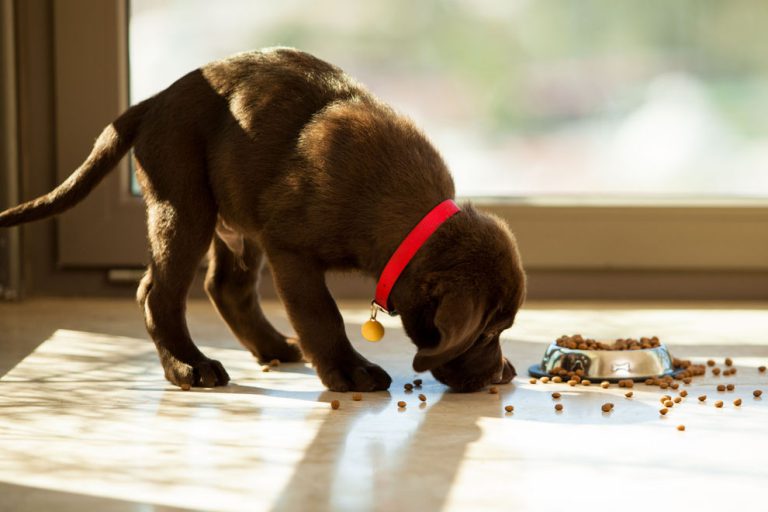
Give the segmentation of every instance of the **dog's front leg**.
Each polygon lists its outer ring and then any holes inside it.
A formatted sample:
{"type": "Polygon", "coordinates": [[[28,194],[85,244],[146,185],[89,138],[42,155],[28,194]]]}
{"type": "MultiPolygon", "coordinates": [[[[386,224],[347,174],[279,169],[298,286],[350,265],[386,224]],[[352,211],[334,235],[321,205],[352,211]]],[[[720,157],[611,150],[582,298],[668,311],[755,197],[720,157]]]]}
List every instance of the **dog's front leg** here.
{"type": "Polygon", "coordinates": [[[343,320],[336,304],[327,288],[323,269],[310,258],[283,252],[276,254],[270,251],[268,255],[277,289],[285,305],[292,324],[298,335],[302,350],[312,363],[324,385],[334,391],[364,391],[387,390],[391,383],[391,378],[383,369],[369,361],[355,351],[346,335],[343,320]]]}

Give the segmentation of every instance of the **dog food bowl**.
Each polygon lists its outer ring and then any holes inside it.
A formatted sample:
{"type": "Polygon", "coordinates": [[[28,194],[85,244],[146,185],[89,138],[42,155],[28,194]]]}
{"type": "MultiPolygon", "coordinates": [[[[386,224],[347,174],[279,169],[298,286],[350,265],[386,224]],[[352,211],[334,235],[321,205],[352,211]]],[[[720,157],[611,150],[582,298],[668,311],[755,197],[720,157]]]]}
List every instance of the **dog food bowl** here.
{"type": "Polygon", "coordinates": [[[653,348],[634,350],[582,350],[565,348],[553,343],[547,348],[541,363],[531,366],[528,371],[532,377],[550,376],[553,369],[562,368],[568,371],[575,371],[581,369],[584,373],[583,379],[614,382],[621,380],[631,379],[635,381],[641,381],[651,377],[674,376],[683,369],[676,370],[673,366],[669,351],[664,344],[653,348]]]}

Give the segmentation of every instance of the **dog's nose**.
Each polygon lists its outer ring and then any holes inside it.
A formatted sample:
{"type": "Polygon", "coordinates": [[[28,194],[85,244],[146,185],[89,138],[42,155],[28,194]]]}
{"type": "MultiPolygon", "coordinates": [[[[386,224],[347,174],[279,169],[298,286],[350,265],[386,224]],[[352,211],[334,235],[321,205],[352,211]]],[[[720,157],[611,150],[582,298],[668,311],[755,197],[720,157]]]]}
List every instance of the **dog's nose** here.
{"type": "Polygon", "coordinates": [[[501,363],[501,367],[498,372],[494,376],[492,384],[505,384],[511,382],[516,375],[516,370],[506,358],[502,357],[501,363]]]}

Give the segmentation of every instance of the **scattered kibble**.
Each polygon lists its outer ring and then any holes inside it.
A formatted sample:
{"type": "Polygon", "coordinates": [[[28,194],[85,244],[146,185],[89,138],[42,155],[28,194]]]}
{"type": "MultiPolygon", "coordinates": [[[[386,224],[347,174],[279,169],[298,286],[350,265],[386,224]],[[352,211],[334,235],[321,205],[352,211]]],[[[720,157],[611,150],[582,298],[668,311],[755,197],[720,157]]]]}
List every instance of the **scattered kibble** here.
{"type": "Polygon", "coordinates": [[[735,385],[733,384],[728,384],[726,387],[727,390],[729,391],[733,391],[735,389],[735,385]]]}
{"type": "Polygon", "coordinates": [[[756,399],[757,398],[761,397],[762,393],[762,390],[758,389],[753,391],[753,395],[756,399]]]}
{"type": "Polygon", "coordinates": [[[632,398],[633,394],[633,391],[629,391],[625,393],[625,397],[628,398],[632,398]]]}
{"type": "Polygon", "coordinates": [[[428,399],[427,398],[424,394],[419,394],[418,397],[419,400],[423,402],[424,402],[428,399]]]}
{"type": "Polygon", "coordinates": [[[182,383],[180,386],[180,388],[184,391],[189,391],[191,388],[190,384],[186,383],[182,383]]]}
{"type": "Polygon", "coordinates": [[[280,365],[280,360],[278,359],[273,359],[269,361],[269,366],[274,367],[276,367],[280,365]]]}
{"type": "Polygon", "coordinates": [[[612,403],[604,403],[601,407],[602,411],[608,413],[606,412],[611,412],[614,407],[614,404],[612,403]]]}
{"type": "Polygon", "coordinates": [[[677,390],[679,388],[679,384],[675,382],[672,382],[669,387],[674,390],[677,390]]]}
{"type": "Polygon", "coordinates": [[[714,405],[716,408],[722,408],[723,406],[723,401],[721,400],[719,400],[715,402],[714,405]]]}
{"type": "Polygon", "coordinates": [[[510,413],[514,411],[514,407],[511,405],[506,405],[504,408],[506,412],[510,413]]]}
{"type": "Polygon", "coordinates": [[[531,378],[529,381],[530,384],[536,384],[538,382],[536,378],[531,378]]]}
{"type": "Polygon", "coordinates": [[[674,406],[674,402],[671,400],[666,400],[663,405],[668,408],[670,408],[674,406]]]}
{"type": "Polygon", "coordinates": [[[551,395],[553,399],[559,399],[561,398],[561,394],[559,392],[555,392],[551,395]]]}
{"type": "Polygon", "coordinates": [[[702,402],[706,401],[707,397],[706,395],[700,395],[698,398],[699,401],[702,402]]]}
{"type": "Polygon", "coordinates": [[[718,392],[724,392],[726,390],[726,386],[722,384],[718,385],[717,388],[716,388],[718,392]]]}
{"type": "Polygon", "coordinates": [[[581,384],[585,386],[589,386],[591,385],[591,381],[587,379],[583,379],[581,382],[581,384]]]}
{"type": "Polygon", "coordinates": [[[686,429],[685,425],[679,425],[676,427],[678,431],[685,431],[686,429]]]}
{"type": "Polygon", "coordinates": [[[758,366],[758,371],[761,373],[765,373],[766,371],[766,366],[760,366],[759,368],[758,366]]]}
{"type": "Polygon", "coordinates": [[[549,383],[550,379],[549,377],[545,376],[540,378],[540,382],[545,384],[548,383],[549,383]]]}
{"type": "Polygon", "coordinates": [[[713,359],[708,359],[706,363],[708,367],[714,367],[716,363],[713,359]]]}
{"type": "Polygon", "coordinates": [[[563,410],[563,405],[559,403],[554,406],[554,407],[557,412],[558,410],[558,412],[563,410]]]}
{"type": "Polygon", "coordinates": [[[398,408],[405,408],[407,404],[406,403],[405,401],[398,401],[397,404],[398,408]]]}
{"type": "Polygon", "coordinates": [[[663,408],[659,410],[659,413],[663,416],[667,414],[668,413],[668,409],[667,408],[663,408]]]}
{"type": "Polygon", "coordinates": [[[733,365],[733,362],[731,358],[725,358],[725,362],[724,360],[725,365],[730,367],[731,366],[733,365]]]}
{"type": "Polygon", "coordinates": [[[678,394],[682,397],[687,397],[688,393],[687,390],[683,390],[678,394]]]}
{"type": "Polygon", "coordinates": [[[716,376],[719,376],[721,372],[721,369],[719,368],[713,368],[712,370],[712,374],[716,376]]]}
{"type": "Polygon", "coordinates": [[[733,401],[734,406],[741,406],[742,404],[742,399],[740,398],[738,398],[733,401]]]}
{"type": "Polygon", "coordinates": [[[361,393],[353,393],[352,396],[352,400],[357,401],[361,401],[363,397],[361,393]]]}
{"type": "Polygon", "coordinates": [[[575,380],[569,380],[567,383],[569,386],[574,387],[579,382],[575,380]]]}
{"type": "Polygon", "coordinates": [[[263,365],[261,368],[262,371],[265,372],[269,372],[270,370],[270,366],[268,365],[263,365]]]}
{"type": "Polygon", "coordinates": [[[682,398],[678,396],[673,399],[673,402],[677,404],[681,402],[682,398]]]}
{"type": "Polygon", "coordinates": [[[562,378],[560,376],[556,376],[552,378],[552,382],[555,383],[562,383],[562,378]]]}
{"type": "Polygon", "coordinates": [[[414,386],[419,387],[422,385],[423,381],[422,379],[418,379],[418,378],[413,381],[414,386]]]}
{"type": "Polygon", "coordinates": [[[659,385],[660,389],[667,389],[669,387],[669,383],[665,382],[661,382],[659,385]]]}
{"type": "Polygon", "coordinates": [[[498,394],[499,391],[497,387],[495,386],[493,386],[489,388],[489,393],[492,394],[498,394]]]}
{"type": "Polygon", "coordinates": [[[340,405],[340,401],[338,400],[332,400],[331,403],[331,407],[334,411],[335,410],[339,409],[340,405]]]}
{"type": "Polygon", "coordinates": [[[610,385],[610,382],[608,381],[602,381],[600,385],[603,389],[607,389],[610,385]]]}
{"type": "Polygon", "coordinates": [[[412,391],[414,386],[410,383],[406,383],[405,385],[404,383],[404,389],[407,391],[412,391]]]}

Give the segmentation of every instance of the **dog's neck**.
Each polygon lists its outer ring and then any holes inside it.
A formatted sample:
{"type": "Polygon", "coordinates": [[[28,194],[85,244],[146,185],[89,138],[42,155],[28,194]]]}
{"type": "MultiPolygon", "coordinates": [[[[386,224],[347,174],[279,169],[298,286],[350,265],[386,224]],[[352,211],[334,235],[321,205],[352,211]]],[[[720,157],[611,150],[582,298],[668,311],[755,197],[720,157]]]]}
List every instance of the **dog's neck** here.
{"type": "Polygon", "coordinates": [[[379,274],[374,301],[379,308],[392,314],[395,310],[390,299],[390,293],[405,269],[426,242],[443,223],[461,210],[452,199],[446,199],[430,210],[407,234],[393,251],[387,262],[379,274]]]}

